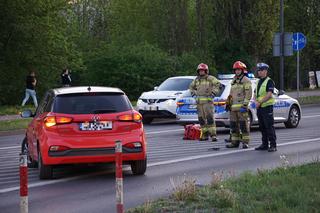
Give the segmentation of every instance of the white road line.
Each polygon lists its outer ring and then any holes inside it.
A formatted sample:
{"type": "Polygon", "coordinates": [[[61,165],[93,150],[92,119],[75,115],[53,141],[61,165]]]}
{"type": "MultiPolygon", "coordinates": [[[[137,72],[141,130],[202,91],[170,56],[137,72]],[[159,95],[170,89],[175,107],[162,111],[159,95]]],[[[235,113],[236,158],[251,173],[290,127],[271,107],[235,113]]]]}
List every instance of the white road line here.
{"type": "Polygon", "coordinates": [[[20,148],[22,146],[12,146],[8,147],[4,147],[0,148],[0,150],[3,150],[16,148],[20,148]]]}
{"type": "MultiPolygon", "coordinates": [[[[204,155],[200,155],[188,157],[172,160],[165,161],[152,163],[148,164],[148,167],[156,166],[161,165],[165,165],[179,162],[193,160],[211,157],[213,157],[231,154],[236,153],[245,152],[254,150],[254,148],[251,148],[247,149],[237,150],[231,151],[227,151],[219,153],[208,154],[204,155]]],[[[313,139],[309,139],[296,141],[278,144],[277,145],[278,147],[283,146],[296,144],[303,143],[307,143],[311,142],[320,141],[320,138],[315,138],[313,139]]]]}
{"type": "Polygon", "coordinates": [[[302,116],[302,118],[309,118],[320,117],[320,115],[310,115],[306,116],[302,116]]]}
{"type": "MultiPolygon", "coordinates": [[[[245,149],[239,150],[229,151],[218,153],[208,154],[182,158],[178,159],[159,162],[152,163],[148,164],[148,167],[171,164],[180,162],[185,161],[194,160],[204,158],[219,156],[232,154],[235,153],[245,152],[254,150],[254,148],[248,148],[250,149],[245,149]]],[[[55,180],[43,181],[36,183],[30,184],[29,183],[28,188],[32,188],[42,186],[49,185],[57,183],[67,182],[73,180],[82,179],[88,177],[89,177],[100,174],[110,174],[114,172],[115,171],[111,171],[107,172],[105,171],[103,172],[99,172],[87,175],[85,175],[74,177],[67,178],[59,180],[55,180]]],[[[318,138],[301,140],[278,144],[278,146],[283,146],[297,144],[304,143],[308,143],[318,141],[320,141],[320,137],[318,138]]],[[[3,193],[19,190],[19,186],[15,187],[13,187],[2,189],[0,190],[0,194],[3,193]]]]}

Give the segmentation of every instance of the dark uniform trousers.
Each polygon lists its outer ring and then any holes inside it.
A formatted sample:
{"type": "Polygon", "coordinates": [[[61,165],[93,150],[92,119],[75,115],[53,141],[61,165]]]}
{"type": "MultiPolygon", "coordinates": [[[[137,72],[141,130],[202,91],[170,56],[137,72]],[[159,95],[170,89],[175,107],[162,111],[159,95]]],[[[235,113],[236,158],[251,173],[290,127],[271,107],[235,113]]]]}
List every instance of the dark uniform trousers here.
{"type": "Polygon", "coordinates": [[[261,107],[257,109],[257,114],[259,122],[259,127],[262,134],[262,145],[266,147],[268,147],[268,142],[270,142],[270,146],[272,147],[276,147],[276,137],[274,125],[273,109],[273,105],[270,106],[262,107],[261,107]]]}

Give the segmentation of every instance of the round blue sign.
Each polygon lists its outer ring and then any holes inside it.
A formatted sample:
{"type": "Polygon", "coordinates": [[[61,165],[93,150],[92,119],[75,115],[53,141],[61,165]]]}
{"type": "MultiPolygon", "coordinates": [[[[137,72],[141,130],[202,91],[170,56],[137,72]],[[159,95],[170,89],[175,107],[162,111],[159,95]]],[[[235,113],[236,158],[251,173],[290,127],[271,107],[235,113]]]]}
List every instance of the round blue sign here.
{"type": "Polygon", "coordinates": [[[298,51],[304,48],[307,42],[307,40],[304,34],[299,32],[297,33],[293,33],[292,40],[292,44],[293,50],[298,51]]]}

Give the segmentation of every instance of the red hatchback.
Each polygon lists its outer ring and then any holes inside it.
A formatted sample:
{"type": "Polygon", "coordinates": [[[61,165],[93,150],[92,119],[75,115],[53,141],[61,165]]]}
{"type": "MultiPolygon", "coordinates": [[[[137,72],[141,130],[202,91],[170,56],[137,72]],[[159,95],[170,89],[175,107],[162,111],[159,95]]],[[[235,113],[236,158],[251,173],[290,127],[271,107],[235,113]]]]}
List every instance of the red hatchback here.
{"type": "Polygon", "coordinates": [[[117,88],[103,87],[68,87],[64,88],[53,89],[48,91],[34,114],[29,109],[23,112],[21,117],[34,117],[28,126],[22,148],[24,152],[28,153],[28,167],[38,167],[40,179],[47,179],[53,177],[54,165],[82,163],[92,163],[115,162],[115,140],[121,140],[123,147],[123,152],[122,156],[124,164],[130,164],[133,174],[141,175],[145,173],[147,164],[145,136],[141,116],[138,112],[134,110],[129,100],[123,91],[117,88]]]}

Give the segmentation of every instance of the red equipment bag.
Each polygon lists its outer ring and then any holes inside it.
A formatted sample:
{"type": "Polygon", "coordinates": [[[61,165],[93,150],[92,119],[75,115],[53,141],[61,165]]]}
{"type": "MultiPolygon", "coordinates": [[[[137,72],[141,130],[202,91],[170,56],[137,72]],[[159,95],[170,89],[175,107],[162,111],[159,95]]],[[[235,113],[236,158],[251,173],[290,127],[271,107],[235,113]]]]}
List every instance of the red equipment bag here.
{"type": "Polygon", "coordinates": [[[185,128],[184,135],[183,139],[186,140],[199,140],[201,133],[201,128],[199,124],[188,124],[190,125],[186,125],[185,128]]]}

